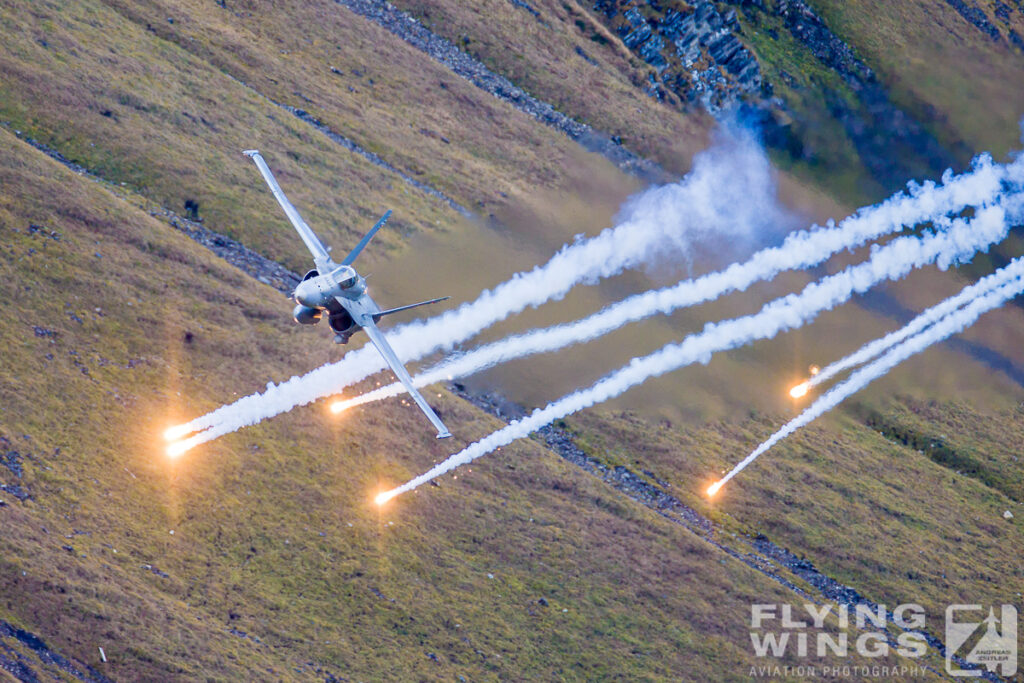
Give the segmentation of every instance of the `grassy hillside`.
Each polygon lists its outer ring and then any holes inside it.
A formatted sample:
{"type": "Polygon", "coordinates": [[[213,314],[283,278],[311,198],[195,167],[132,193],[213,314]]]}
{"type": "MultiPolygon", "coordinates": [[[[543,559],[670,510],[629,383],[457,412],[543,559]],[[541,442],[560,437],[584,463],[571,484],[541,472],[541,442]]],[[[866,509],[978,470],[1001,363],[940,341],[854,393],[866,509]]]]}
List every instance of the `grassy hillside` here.
{"type": "MultiPolygon", "coordinates": [[[[999,156],[1019,147],[1019,120],[1024,108],[1019,89],[1008,85],[1021,81],[1024,60],[1019,43],[1024,32],[1024,12],[1005,3],[980,3],[987,24],[982,31],[945,2],[821,2],[808,3],[879,79],[882,94],[948,151],[941,157],[962,164],[977,151],[988,150],[999,156]],[[998,32],[995,41],[986,30],[998,32]]],[[[628,145],[676,170],[680,119],[702,120],[699,108],[685,107],[672,95],[662,104],[643,92],[655,72],[602,24],[598,13],[585,3],[544,0],[519,4],[501,0],[469,4],[440,0],[404,0],[397,4],[499,72],[507,75],[571,115],[620,135],[628,145]]],[[[785,3],[770,1],[717,3],[724,13],[731,6],[739,11],[741,41],[755,52],[772,95],[783,104],[774,108],[776,161],[799,178],[851,203],[871,202],[898,186],[902,176],[894,180],[864,160],[858,145],[877,146],[855,130],[878,114],[878,95],[862,93],[793,34],[779,12],[785,3]],[[862,124],[840,122],[845,115],[862,124]]],[[[906,166],[908,174],[924,177],[942,171],[913,156],[915,150],[894,142],[895,166],[906,166]]],[[[697,2],[640,3],[645,14],[661,18],[670,8],[689,13],[697,2]]],[[[907,125],[897,117],[887,123],[901,130],[878,131],[881,136],[902,135],[907,125]]]]}
{"type": "Polygon", "coordinates": [[[702,147],[711,122],[708,116],[680,117],[671,107],[663,106],[642,92],[649,67],[636,57],[580,4],[575,2],[543,2],[527,3],[537,14],[504,0],[490,0],[469,4],[451,0],[413,0],[396,3],[437,32],[528,91],[553,104],[557,109],[622,139],[626,146],[680,174],[687,168],[690,156],[702,147]]]}
{"type": "MultiPolygon", "coordinates": [[[[601,230],[638,182],[549,127],[462,79],[387,31],[332,2],[83,1],[15,2],[0,13],[0,444],[0,676],[16,675],[11,661],[64,680],[81,679],[35,646],[37,637],[81,672],[87,667],[113,680],[741,680],[757,665],[748,634],[752,602],[803,603],[813,587],[782,566],[774,580],[747,553],[746,536],[763,534],[879,603],[917,600],[936,618],[949,600],[1021,602],[1021,386],[978,356],[945,346],[913,360],[850,407],[769,453],[710,505],[701,494],[713,475],[739,459],[795,410],[782,391],[806,369],[892,327],[892,318],[864,304],[825,315],[814,328],[717,358],[566,421],[591,456],[666,481],[675,495],[716,523],[714,533],[698,535],[566,462],[535,440],[523,440],[379,510],[371,498],[501,425],[499,421],[438,386],[427,393],[457,436],[438,444],[413,407],[390,401],[335,418],[317,403],[220,439],[176,461],[165,458],[162,429],[342,355],[323,330],[295,326],[282,294],[228,265],[161,218],[166,209],[194,213],[209,227],[301,272],[309,260],[241,149],[260,147],[289,195],[323,238],[342,251],[389,206],[396,216],[364,257],[382,304],[450,293],[456,303],[545,258],[573,235],[601,230]],[[281,107],[299,107],[391,167],[381,167],[281,107]],[[109,182],[76,174],[23,140],[37,140],[109,182]],[[470,218],[402,176],[432,187],[476,214],[470,218]]],[[[707,140],[708,118],[655,103],[638,89],[646,71],[577,2],[531,2],[539,17],[506,0],[471,3],[405,0],[397,4],[524,88],[679,173],[707,140]]],[[[808,281],[802,273],[679,315],[622,331],[586,348],[505,368],[476,381],[538,405],[714,318],[735,315],[808,281]]],[[[495,333],[569,318],[677,272],[631,273],[498,327],[495,333]]],[[[951,133],[1002,152],[1014,104],[995,100],[987,124],[971,122],[926,82],[909,95],[948,113],[951,133]]],[[[964,338],[1016,367],[1024,365],[1019,308],[989,315],[964,338]]],[[[887,291],[899,307],[918,310],[962,285],[961,276],[926,270],[887,291]]],[[[844,214],[840,201],[784,172],[781,193],[799,212],[820,218],[844,214]]],[[[887,61],[872,52],[859,5],[814,4],[884,74],[887,61]]],[[[998,98],[981,76],[1016,73],[1007,60],[963,75],[982,98],[998,98]]],[[[854,184],[861,171],[851,155],[836,182],[854,184]]],[[[852,657],[829,664],[906,663],[852,657]]]]}
{"type": "MultiPolygon", "coordinates": [[[[582,155],[575,144],[453,75],[398,39],[337,5],[264,6],[241,17],[205,3],[176,3],[170,7],[133,3],[121,5],[96,1],[71,5],[34,3],[3,15],[5,33],[12,37],[1,50],[0,119],[114,182],[120,182],[163,205],[181,211],[186,201],[195,202],[208,225],[298,269],[306,262],[292,236],[279,230],[278,211],[239,151],[261,147],[294,201],[331,244],[351,243],[387,206],[394,207],[398,233],[449,228],[461,219],[453,210],[337,144],[265,98],[303,108],[408,174],[453,196],[485,219],[511,196],[571,187],[611,166],[594,155],[582,155]],[[369,64],[388,64],[388,69],[371,69],[369,64]]],[[[396,241],[391,230],[376,248],[396,241]]]]}
{"type": "MultiPolygon", "coordinates": [[[[410,407],[384,406],[336,421],[317,408],[300,410],[197,450],[177,462],[162,455],[160,434],[166,424],[213,405],[224,367],[232,367],[231,385],[246,392],[283,368],[320,363],[334,350],[302,344],[309,336],[285,319],[278,293],[252,281],[139,208],[143,201],[80,178],[5,132],[0,134],[0,220],[5,246],[0,262],[5,359],[0,380],[0,431],[5,459],[18,461],[21,474],[3,470],[3,482],[27,491],[24,501],[4,494],[0,619],[38,635],[52,648],[116,680],[324,680],[328,673],[359,679],[641,678],[742,678],[752,663],[745,630],[750,602],[784,600],[785,589],[526,441],[435,489],[429,487],[381,512],[369,502],[375,490],[409,476],[445,453],[410,407]]],[[[495,427],[495,420],[438,389],[437,404],[466,441],[495,427]]]]}
{"type": "Polygon", "coordinates": [[[1000,32],[997,40],[969,22],[948,3],[900,0],[872,3],[811,0],[811,4],[840,36],[853,45],[885,81],[894,100],[908,111],[934,126],[940,137],[952,145],[961,141],[974,150],[989,150],[998,156],[1020,147],[1020,121],[1024,111],[1024,92],[1010,84],[1024,81],[1024,49],[1010,40],[1008,30],[1024,36],[1024,13],[1001,2],[976,2],[987,21],[1000,32]],[[998,5],[1008,8],[1003,21],[998,5]]]}
{"type": "Polygon", "coordinates": [[[782,546],[806,554],[822,571],[891,606],[912,598],[924,606],[929,615],[941,615],[947,604],[966,601],[1020,604],[1024,540],[1018,520],[1023,510],[1019,480],[1019,457],[1005,444],[1021,442],[1020,409],[982,415],[969,405],[953,403],[924,404],[904,397],[885,404],[882,413],[894,426],[886,428],[876,419],[867,422],[843,416],[827,419],[780,444],[726,486],[712,503],[702,496],[703,486],[731,467],[782,424],[781,417],[759,415],[741,423],[711,423],[702,428],[680,432],[655,425],[629,414],[588,415],[569,421],[587,451],[613,464],[647,468],[690,504],[709,515],[720,515],[727,528],[752,535],[760,533],[782,546]],[[998,479],[985,476],[993,469],[1003,474],[998,479]],[[937,442],[946,442],[946,453],[938,453],[937,442]],[[1003,519],[1008,509],[1014,519],[1003,519]]]}
{"type": "Polygon", "coordinates": [[[122,17],[102,2],[26,4],[20,10],[3,12],[4,32],[11,38],[0,52],[1,121],[45,143],[107,179],[121,183],[164,206],[183,213],[186,200],[198,203],[198,215],[217,230],[298,269],[306,263],[292,236],[279,230],[278,211],[272,197],[253,181],[251,163],[240,154],[242,149],[261,147],[296,201],[331,244],[351,243],[388,205],[396,208],[397,225],[405,230],[432,229],[439,220],[452,221],[452,211],[336,144],[211,66],[122,17]]]}

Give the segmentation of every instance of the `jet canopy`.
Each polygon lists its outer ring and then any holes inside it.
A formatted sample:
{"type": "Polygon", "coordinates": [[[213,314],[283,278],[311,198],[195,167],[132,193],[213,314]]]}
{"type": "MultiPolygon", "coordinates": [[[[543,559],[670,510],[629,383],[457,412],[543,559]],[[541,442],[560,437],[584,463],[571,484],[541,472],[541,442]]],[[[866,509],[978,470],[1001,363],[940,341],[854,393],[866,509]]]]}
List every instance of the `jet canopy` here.
{"type": "Polygon", "coordinates": [[[345,265],[341,265],[330,272],[331,279],[338,284],[341,289],[348,289],[355,285],[357,280],[357,275],[354,269],[345,265]]]}

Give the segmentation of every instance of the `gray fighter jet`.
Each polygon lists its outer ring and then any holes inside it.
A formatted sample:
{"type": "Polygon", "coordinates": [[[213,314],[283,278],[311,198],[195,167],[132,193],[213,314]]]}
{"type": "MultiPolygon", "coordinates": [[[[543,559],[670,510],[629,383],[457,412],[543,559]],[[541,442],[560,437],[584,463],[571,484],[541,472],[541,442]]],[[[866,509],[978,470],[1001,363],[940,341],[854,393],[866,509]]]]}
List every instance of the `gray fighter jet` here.
{"type": "Polygon", "coordinates": [[[258,150],[248,150],[243,153],[253,159],[278,202],[313,256],[315,268],[307,273],[292,295],[297,304],[293,312],[294,318],[300,324],[316,324],[326,315],[336,343],[346,344],[351,336],[362,329],[429,420],[438,431],[437,438],[446,438],[452,435],[413,384],[409,374],[376,324],[383,316],[417,307],[442,301],[449,297],[444,297],[383,311],[367,293],[366,280],[355,271],[352,264],[374,235],[386,222],[392,212],[388,210],[339,265],[330,258],[329,251],[316,236],[284,194],[258,150]]]}

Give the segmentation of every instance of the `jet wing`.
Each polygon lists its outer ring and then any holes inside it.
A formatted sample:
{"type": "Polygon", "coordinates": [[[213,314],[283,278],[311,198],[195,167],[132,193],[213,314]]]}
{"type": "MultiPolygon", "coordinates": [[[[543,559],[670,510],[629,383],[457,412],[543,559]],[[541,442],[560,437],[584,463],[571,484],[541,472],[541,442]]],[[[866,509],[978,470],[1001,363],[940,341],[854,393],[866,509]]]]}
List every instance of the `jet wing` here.
{"type": "Polygon", "coordinates": [[[292,223],[301,238],[313,256],[314,261],[319,268],[324,269],[330,264],[329,254],[327,249],[304,220],[282,191],[275,178],[258,150],[247,150],[242,153],[252,158],[278,202],[292,223]]]}
{"type": "Polygon", "coordinates": [[[355,310],[356,306],[351,306],[351,302],[338,298],[337,300],[349,311],[355,322],[361,326],[367,335],[422,411],[438,431],[437,439],[447,438],[452,435],[447,428],[413,384],[412,379],[381,331],[376,327],[371,314],[355,310]]]}

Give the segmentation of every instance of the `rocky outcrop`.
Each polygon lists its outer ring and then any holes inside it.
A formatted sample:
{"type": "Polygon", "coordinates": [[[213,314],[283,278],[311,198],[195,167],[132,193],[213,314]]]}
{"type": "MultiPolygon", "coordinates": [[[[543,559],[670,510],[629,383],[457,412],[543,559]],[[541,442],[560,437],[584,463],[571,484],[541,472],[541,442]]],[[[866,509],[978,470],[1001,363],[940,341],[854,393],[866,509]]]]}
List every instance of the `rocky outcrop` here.
{"type": "Polygon", "coordinates": [[[637,0],[597,0],[592,7],[605,23],[620,36],[624,44],[655,69],[657,87],[649,90],[654,97],[662,98],[667,89],[685,103],[698,103],[713,113],[733,107],[742,97],[760,94],[762,85],[761,69],[756,59],[737,37],[739,26],[735,9],[720,13],[712,2],[701,0],[691,3],[642,2],[637,0]]]}
{"type": "Polygon", "coordinates": [[[859,85],[876,79],[872,70],[856,57],[851,47],[834,34],[803,0],[779,0],[776,12],[784,18],[787,27],[792,35],[809,48],[813,55],[834,70],[850,85],[859,85]]]}
{"type": "MultiPolygon", "coordinates": [[[[4,483],[0,480],[0,492],[7,494],[23,502],[32,497],[28,489],[22,482],[24,472],[23,463],[24,455],[17,450],[13,449],[9,440],[0,434],[0,465],[7,469],[14,483],[4,483]]],[[[6,479],[1,471],[0,479],[6,479]]],[[[0,498],[0,503],[4,499],[0,498]]]]}
{"type": "Polygon", "coordinates": [[[1000,41],[1002,37],[998,28],[989,21],[985,13],[979,8],[971,2],[963,0],[946,0],[946,3],[952,7],[965,19],[983,33],[996,42],[1000,41]]]}
{"type": "MultiPolygon", "coordinates": [[[[954,8],[962,17],[995,42],[1002,42],[1002,35],[998,27],[990,21],[987,15],[979,7],[968,0],[946,0],[947,4],[954,8]]],[[[1024,16],[1024,3],[1019,0],[1014,0],[1016,8],[1000,0],[994,0],[994,11],[996,19],[1005,26],[1009,43],[1024,52],[1024,38],[1011,25],[1012,16],[1016,11],[1024,16]]]]}
{"type": "Polygon", "coordinates": [[[42,680],[41,674],[45,674],[46,680],[74,680],[89,683],[112,683],[110,679],[89,666],[74,661],[50,648],[43,639],[37,635],[0,620],[0,669],[5,671],[19,681],[32,682],[42,680]]]}
{"type": "Polygon", "coordinates": [[[449,41],[433,33],[413,17],[383,0],[334,0],[339,4],[359,15],[376,23],[449,68],[456,74],[545,124],[562,132],[589,151],[600,154],[624,171],[649,181],[665,181],[669,175],[656,164],[633,153],[604,133],[573,119],[519,88],[506,78],[491,71],[479,61],[461,50],[449,41]]]}
{"type": "MultiPolygon", "coordinates": [[[[655,69],[647,92],[662,99],[671,92],[685,105],[696,103],[713,113],[739,109],[762,126],[767,143],[800,159],[807,154],[798,132],[788,125],[775,122],[796,119],[799,129],[800,116],[788,102],[773,96],[774,88],[765,78],[756,57],[743,43],[745,37],[735,12],[742,10],[753,25],[759,25],[758,16],[769,17],[776,25],[779,18],[792,36],[823,64],[839,76],[850,92],[825,91],[826,115],[839,121],[871,175],[888,191],[904,184],[907,178],[932,176],[954,163],[955,158],[919,121],[893,104],[885,88],[871,68],[858,58],[854,50],[834,33],[804,0],[780,0],[770,5],[758,0],[728,0],[734,7],[723,11],[707,0],[595,0],[594,11],[622,40],[623,44],[655,69]]],[[[774,29],[764,29],[769,36],[775,35],[774,29]]]]}

